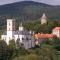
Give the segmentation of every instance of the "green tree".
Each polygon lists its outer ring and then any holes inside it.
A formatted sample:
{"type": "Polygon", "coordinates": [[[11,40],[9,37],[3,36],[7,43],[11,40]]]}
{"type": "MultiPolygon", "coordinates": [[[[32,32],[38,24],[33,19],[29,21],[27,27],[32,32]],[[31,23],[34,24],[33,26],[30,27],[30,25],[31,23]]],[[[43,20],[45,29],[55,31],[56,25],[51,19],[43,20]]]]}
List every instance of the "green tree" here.
{"type": "Polygon", "coordinates": [[[9,48],[14,49],[16,49],[16,44],[14,40],[10,40],[9,43],[9,48]]]}
{"type": "Polygon", "coordinates": [[[9,43],[8,47],[9,47],[12,57],[12,58],[16,56],[16,44],[14,40],[10,40],[9,43]]]}
{"type": "Polygon", "coordinates": [[[11,55],[8,47],[5,41],[4,40],[0,40],[0,60],[9,60],[11,57],[11,55]]]}

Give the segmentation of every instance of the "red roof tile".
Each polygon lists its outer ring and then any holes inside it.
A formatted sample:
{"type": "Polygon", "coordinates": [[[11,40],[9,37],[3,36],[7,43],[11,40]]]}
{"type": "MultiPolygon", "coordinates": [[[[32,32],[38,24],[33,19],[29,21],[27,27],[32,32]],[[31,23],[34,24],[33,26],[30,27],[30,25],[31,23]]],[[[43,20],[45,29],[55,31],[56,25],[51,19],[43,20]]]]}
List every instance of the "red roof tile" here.
{"type": "Polygon", "coordinates": [[[60,30],[60,27],[56,27],[52,30],[60,30]]]}
{"type": "Polygon", "coordinates": [[[53,34],[52,34],[35,34],[34,37],[37,38],[53,38],[57,36],[53,34]]]}

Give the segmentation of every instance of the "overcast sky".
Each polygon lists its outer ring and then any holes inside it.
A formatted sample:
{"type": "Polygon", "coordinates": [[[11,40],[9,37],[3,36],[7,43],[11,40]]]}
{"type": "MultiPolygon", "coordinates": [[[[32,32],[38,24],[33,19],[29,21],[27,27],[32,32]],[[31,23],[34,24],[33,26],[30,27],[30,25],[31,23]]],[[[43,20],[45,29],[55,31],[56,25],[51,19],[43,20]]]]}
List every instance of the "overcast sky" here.
{"type": "MultiPolygon", "coordinates": [[[[53,5],[60,5],[60,0],[32,0],[33,1],[45,3],[53,5]]],[[[15,2],[24,1],[25,0],[21,0],[0,0],[0,5],[7,4],[15,2]]],[[[30,0],[26,0],[25,1],[32,1],[30,0]]]]}

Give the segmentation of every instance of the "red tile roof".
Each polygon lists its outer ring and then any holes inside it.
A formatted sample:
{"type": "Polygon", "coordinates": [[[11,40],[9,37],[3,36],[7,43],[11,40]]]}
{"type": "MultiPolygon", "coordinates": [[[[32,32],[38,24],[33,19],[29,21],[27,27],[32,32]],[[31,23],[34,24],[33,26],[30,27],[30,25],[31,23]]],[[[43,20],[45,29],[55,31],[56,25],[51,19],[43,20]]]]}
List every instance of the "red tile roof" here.
{"type": "Polygon", "coordinates": [[[57,36],[53,34],[43,34],[37,33],[39,34],[35,34],[34,37],[37,38],[53,38],[57,36]]]}
{"type": "Polygon", "coordinates": [[[60,30],[60,27],[56,27],[52,30],[60,30]]]}

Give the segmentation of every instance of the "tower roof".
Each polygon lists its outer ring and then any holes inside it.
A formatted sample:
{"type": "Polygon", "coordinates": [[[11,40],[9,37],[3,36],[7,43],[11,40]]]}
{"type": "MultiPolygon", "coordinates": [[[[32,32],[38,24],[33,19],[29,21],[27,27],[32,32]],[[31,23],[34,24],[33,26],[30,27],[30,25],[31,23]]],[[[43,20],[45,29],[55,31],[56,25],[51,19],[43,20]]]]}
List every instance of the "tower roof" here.
{"type": "Polygon", "coordinates": [[[7,19],[7,21],[15,21],[15,19],[7,19]]]}
{"type": "Polygon", "coordinates": [[[43,34],[37,33],[39,34],[35,34],[34,37],[37,38],[53,38],[57,36],[53,34],[43,34]]]}
{"type": "Polygon", "coordinates": [[[23,26],[21,21],[20,27],[21,26],[23,26]]]}
{"type": "Polygon", "coordinates": [[[22,27],[23,27],[22,21],[19,26],[22,27]]]}
{"type": "Polygon", "coordinates": [[[60,27],[56,27],[52,30],[60,30],[60,27]]]}
{"type": "Polygon", "coordinates": [[[44,12],[41,18],[43,19],[46,19],[47,18],[45,13],[44,12]]]}

